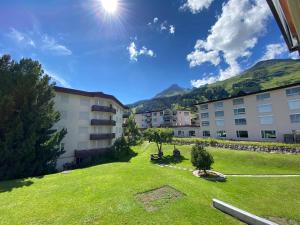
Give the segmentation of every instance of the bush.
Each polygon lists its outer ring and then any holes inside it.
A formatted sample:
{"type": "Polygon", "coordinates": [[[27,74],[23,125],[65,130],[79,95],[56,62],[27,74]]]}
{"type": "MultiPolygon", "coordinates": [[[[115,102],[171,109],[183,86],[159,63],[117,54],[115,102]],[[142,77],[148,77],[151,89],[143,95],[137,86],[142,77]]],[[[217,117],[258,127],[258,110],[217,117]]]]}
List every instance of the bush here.
{"type": "Polygon", "coordinates": [[[128,158],[132,156],[134,153],[131,149],[129,144],[126,140],[124,136],[121,137],[117,139],[112,147],[111,151],[112,157],[115,160],[123,160],[128,158]]]}
{"type": "Polygon", "coordinates": [[[197,169],[202,170],[203,170],[206,175],[206,170],[212,169],[211,168],[211,166],[214,162],[213,156],[208,152],[205,150],[204,146],[198,143],[194,146],[193,147],[191,153],[191,161],[194,167],[195,166],[197,169]]]}

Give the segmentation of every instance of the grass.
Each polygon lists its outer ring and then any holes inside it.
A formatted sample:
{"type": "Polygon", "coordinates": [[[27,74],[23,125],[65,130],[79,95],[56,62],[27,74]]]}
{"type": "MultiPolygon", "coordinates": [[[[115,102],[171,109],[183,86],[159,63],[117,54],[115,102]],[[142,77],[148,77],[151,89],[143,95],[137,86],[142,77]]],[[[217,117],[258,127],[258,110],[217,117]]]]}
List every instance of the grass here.
{"type": "MultiPolygon", "coordinates": [[[[149,162],[149,154],[156,151],[155,144],[145,144],[133,148],[139,154],[128,162],[122,162],[105,164],[84,169],[75,170],[68,174],[57,174],[23,180],[0,182],[0,224],[7,224],[141,224],[241,224],[240,222],[225,214],[213,208],[211,204],[212,198],[217,198],[258,215],[266,217],[281,217],[300,222],[300,177],[286,178],[259,178],[229,177],[225,183],[212,182],[194,177],[191,172],[159,167],[149,162]],[[162,187],[168,185],[185,194],[174,201],[169,201],[154,212],[147,212],[144,207],[136,198],[137,194],[162,187]]],[[[289,155],[243,152],[228,150],[220,150],[209,148],[215,159],[214,169],[224,173],[244,173],[248,174],[269,173],[285,173],[300,174],[300,157],[296,155],[289,155]]],[[[186,158],[177,164],[181,166],[191,167],[189,160],[189,152],[190,146],[177,146],[186,158]]],[[[165,155],[171,153],[174,146],[164,146],[165,155]]]]}

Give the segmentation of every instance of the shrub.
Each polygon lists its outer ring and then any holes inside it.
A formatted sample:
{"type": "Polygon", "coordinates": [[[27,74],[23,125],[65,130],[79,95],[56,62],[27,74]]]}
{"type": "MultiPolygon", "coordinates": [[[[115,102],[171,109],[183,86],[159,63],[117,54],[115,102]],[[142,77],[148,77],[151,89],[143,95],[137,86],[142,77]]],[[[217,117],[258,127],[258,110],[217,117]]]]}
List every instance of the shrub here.
{"type": "Polygon", "coordinates": [[[123,160],[128,158],[132,156],[134,153],[131,149],[129,144],[126,140],[124,136],[122,136],[115,141],[114,145],[113,145],[111,150],[112,158],[116,160],[123,160]]]}
{"type": "Polygon", "coordinates": [[[206,171],[207,170],[211,169],[211,166],[214,162],[213,156],[208,152],[205,149],[201,144],[198,143],[194,146],[193,147],[191,153],[191,161],[194,167],[195,166],[197,169],[202,170],[203,170],[205,174],[207,174],[206,171]]]}

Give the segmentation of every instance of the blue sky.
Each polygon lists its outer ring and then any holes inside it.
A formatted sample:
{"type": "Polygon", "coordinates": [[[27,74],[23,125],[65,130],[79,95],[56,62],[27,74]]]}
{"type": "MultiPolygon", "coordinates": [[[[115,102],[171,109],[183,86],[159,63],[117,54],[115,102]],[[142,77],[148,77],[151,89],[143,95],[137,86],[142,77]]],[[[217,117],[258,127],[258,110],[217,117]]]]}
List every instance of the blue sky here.
{"type": "Polygon", "coordinates": [[[113,14],[105,10],[101,0],[55,0],[49,1],[25,0],[0,1],[0,55],[7,53],[17,60],[23,57],[29,57],[40,61],[44,69],[61,86],[90,91],[102,91],[116,96],[125,104],[152,97],[160,91],[175,83],[186,88],[198,87],[202,85],[235,76],[261,59],[284,58],[297,58],[297,54],[289,54],[277,26],[265,0],[151,0],[118,0],[117,10],[113,14]]]}

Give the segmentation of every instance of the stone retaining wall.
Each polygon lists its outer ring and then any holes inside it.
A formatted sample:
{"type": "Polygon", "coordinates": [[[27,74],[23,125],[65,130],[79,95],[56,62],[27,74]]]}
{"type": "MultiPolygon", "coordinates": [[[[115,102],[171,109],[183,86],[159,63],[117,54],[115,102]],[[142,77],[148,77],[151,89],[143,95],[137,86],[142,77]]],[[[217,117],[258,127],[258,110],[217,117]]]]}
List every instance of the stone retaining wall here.
{"type": "MultiPolygon", "coordinates": [[[[291,147],[275,146],[263,146],[249,145],[241,144],[235,143],[237,144],[227,143],[217,143],[199,142],[206,146],[209,146],[221,148],[236,150],[249,151],[263,152],[276,153],[283,153],[296,154],[300,154],[300,147],[290,148],[291,147]]],[[[196,142],[177,141],[173,141],[173,144],[183,145],[190,144],[195,144],[196,142]]]]}

